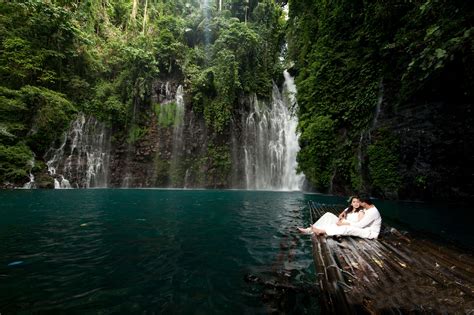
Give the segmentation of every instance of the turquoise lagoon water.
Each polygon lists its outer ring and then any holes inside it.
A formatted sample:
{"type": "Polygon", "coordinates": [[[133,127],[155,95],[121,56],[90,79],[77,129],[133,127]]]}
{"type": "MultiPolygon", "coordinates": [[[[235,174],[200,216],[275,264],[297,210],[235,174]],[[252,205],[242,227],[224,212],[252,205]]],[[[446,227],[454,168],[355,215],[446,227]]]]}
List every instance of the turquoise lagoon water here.
{"type": "MultiPolygon", "coordinates": [[[[309,199],[325,203],[344,203],[344,198],[291,192],[129,189],[125,190],[98,189],[94,190],[28,190],[0,191],[0,313],[136,314],[165,313],[205,314],[226,313],[264,314],[273,312],[298,313],[314,313],[319,311],[317,296],[314,287],[316,276],[313,265],[309,238],[295,233],[295,226],[306,225],[310,222],[306,205],[309,199]]],[[[465,209],[450,209],[450,215],[445,214],[445,208],[412,203],[376,202],[386,220],[405,227],[421,229],[469,246],[474,243],[473,237],[466,225],[454,217],[467,214],[465,209]]]]}

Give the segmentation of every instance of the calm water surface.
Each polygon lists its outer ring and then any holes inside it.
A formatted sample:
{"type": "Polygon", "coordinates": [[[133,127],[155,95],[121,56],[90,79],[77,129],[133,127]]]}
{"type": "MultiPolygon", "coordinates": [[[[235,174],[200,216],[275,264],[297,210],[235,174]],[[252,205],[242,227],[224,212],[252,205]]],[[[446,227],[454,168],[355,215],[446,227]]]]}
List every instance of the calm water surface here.
{"type": "Polygon", "coordinates": [[[0,229],[0,313],[35,312],[58,310],[82,313],[122,314],[158,311],[162,312],[203,314],[216,313],[264,313],[281,308],[291,311],[314,311],[316,301],[303,293],[295,293],[284,306],[279,306],[279,296],[268,283],[293,284],[309,287],[315,280],[309,240],[294,233],[294,226],[303,224],[305,218],[303,209],[307,198],[301,193],[225,191],[163,190],[66,190],[58,191],[1,191],[0,229]]]}
{"type": "MultiPolygon", "coordinates": [[[[302,313],[318,313],[317,295],[314,291],[315,275],[309,238],[295,233],[294,227],[309,224],[309,218],[305,206],[308,200],[330,203],[342,203],[345,199],[328,196],[280,192],[181,190],[68,190],[52,191],[32,190],[0,191],[0,313],[48,313],[137,314],[159,312],[199,314],[222,313],[233,314],[237,313],[256,314],[273,312],[302,313]],[[280,290],[276,287],[301,288],[280,290]]],[[[450,209],[452,215],[445,215],[445,208],[411,203],[376,202],[385,219],[408,228],[422,229],[467,245],[474,245],[474,239],[466,224],[453,217],[467,213],[466,209],[450,209]]]]}

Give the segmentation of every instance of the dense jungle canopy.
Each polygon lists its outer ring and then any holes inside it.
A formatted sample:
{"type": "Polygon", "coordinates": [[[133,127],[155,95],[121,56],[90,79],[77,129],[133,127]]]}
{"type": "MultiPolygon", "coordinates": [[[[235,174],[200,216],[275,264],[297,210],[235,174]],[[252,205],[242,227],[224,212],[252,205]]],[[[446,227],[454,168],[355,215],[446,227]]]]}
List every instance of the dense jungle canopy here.
{"type": "MultiPolygon", "coordinates": [[[[157,122],[163,129],[172,125],[151,98],[154,80],[174,80],[184,86],[186,106],[206,125],[206,154],[195,158],[212,176],[205,180],[222,183],[217,187],[225,187],[230,167],[229,138],[236,115],[243,109],[242,97],[253,94],[262,99],[271,99],[273,82],[281,86],[284,79],[282,73],[285,68],[296,78],[300,143],[298,170],[306,175],[308,189],[339,194],[367,191],[384,198],[437,199],[472,199],[474,190],[472,97],[473,87],[473,3],[469,1],[425,0],[400,1],[246,0],[122,0],[50,1],[0,1],[0,183],[3,187],[20,186],[27,181],[29,172],[34,172],[38,182],[49,181],[44,157],[50,147],[60,139],[79,112],[93,116],[113,130],[112,143],[116,148],[123,144],[136,145],[146,137],[150,117],[159,117],[157,122]]],[[[170,166],[160,159],[154,166],[165,168],[170,166]]]]}

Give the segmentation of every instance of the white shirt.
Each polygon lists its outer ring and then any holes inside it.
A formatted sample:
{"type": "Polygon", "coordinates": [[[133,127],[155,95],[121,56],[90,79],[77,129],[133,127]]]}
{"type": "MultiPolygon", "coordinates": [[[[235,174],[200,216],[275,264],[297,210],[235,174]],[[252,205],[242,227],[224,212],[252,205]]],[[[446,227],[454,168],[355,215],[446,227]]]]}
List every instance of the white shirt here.
{"type": "Polygon", "coordinates": [[[365,213],[361,220],[356,222],[350,222],[350,226],[352,226],[367,229],[371,231],[372,233],[370,234],[374,234],[378,235],[380,231],[382,219],[378,210],[375,206],[370,206],[372,207],[364,210],[365,213]]]}

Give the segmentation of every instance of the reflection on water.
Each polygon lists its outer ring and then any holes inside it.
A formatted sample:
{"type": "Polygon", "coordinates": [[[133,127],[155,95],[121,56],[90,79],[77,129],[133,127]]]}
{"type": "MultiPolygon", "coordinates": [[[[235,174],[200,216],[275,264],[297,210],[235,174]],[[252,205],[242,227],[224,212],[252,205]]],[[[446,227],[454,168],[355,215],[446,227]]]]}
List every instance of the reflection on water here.
{"type": "Polygon", "coordinates": [[[302,209],[306,203],[304,194],[298,193],[226,191],[120,190],[90,190],[38,191],[0,191],[2,201],[0,229],[0,311],[5,313],[28,312],[69,311],[115,313],[141,313],[148,311],[183,313],[249,312],[253,313],[317,311],[314,287],[315,275],[311,257],[309,240],[294,233],[294,227],[308,220],[302,209]],[[14,261],[22,261],[17,266],[7,266],[14,261]]]}

